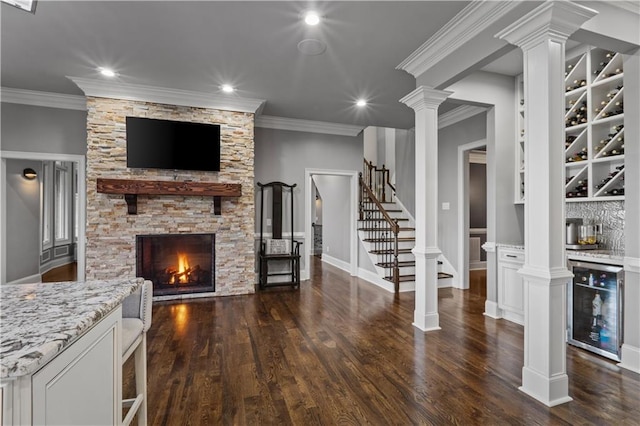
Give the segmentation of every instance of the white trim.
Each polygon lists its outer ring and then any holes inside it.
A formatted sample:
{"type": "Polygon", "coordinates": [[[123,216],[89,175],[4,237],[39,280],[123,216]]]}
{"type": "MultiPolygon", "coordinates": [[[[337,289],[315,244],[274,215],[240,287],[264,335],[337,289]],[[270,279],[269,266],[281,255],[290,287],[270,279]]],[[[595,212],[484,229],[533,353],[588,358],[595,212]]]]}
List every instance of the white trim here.
{"type": "Polygon", "coordinates": [[[469,259],[468,255],[469,223],[468,215],[469,207],[468,187],[467,180],[464,173],[465,167],[465,152],[488,145],[486,139],[482,139],[477,141],[458,146],[457,161],[457,194],[458,198],[457,202],[458,230],[458,249],[457,258],[459,277],[456,288],[465,289],[469,289],[469,259]]]}
{"type": "Polygon", "coordinates": [[[487,111],[487,109],[483,107],[476,106],[470,105],[463,105],[454,109],[444,113],[438,117],[438,129],[442,129],[464,120],[472,117],[476,115],[487,111]]]}
{"type": "Polygon", "coordinates": [[[623,263],[625,272],[626,271],[633,272],[639,274],[640,274],[640,258],[636,258],[628,256],[624,257],[624,263],[623,263]]]}
{"type": "Polygon", "coordinates": [[[33,275],[25,277],[6,283],[7,285],[18,284],[23,284],[40,283],[42,282],[41,275],[39,274],[33,274],[33,275]]]}
{"type": "Polygon", "coordinates": [[[443,272],[452,275],[451,286],[455,288],[461,288],[460,279],[458,272],[452,265],[446,256],[442,254],[436,259],[442,263],[441,268],[439,268],[439,272],[443,272]]]}
{"type": "Polygon", "coordinates": [[[66,76],[71,80],[84,92],[86,96],[149,102],[171,105],[175,105],[252,113],[257,113],[265,102],[265,100],[230,96],[224,96],[217,94],[165,88],[161,87],[131,84],[127,83],[89,79],[70,76],[66,76]]]}
{"type": "Polygon", "coordinates": [[[616,365],[620,367],[640,374],[640,348],[634,347],[628,344],[623,343],[621,350],[621,357],[622,361],[616,365]]]}
{"type": "MultiPolygon", "coordinates": [[[[78,168],[78,178],[79,210],[78,219],[79,223],[78,234],[78,238],[76,243],[77,273],[77,281],[84,281],[85,277],[86,233],[86,161],[85,156],[80,155],[11,151],[0,151],[0,157],[2,165],[0,175],[1,186],[0,191],[2,199],[2,209],[0,218],[2,235],[6,235],[6,168],[5,163],[6,159],[20,159],[46,161],[70,161],[77,162],[78,168]]],[[[6,237],[1,239],[0,263],[2,267],[0,273],[0,282],[4,283],[6,279],[6,237]]]]}
{"type": "Polygon", "coordinates": [[[415,219],[404,205],[394,193],[394,201],[397,205],[401,209],[403,213],[409,220],[409,227],[415,227],[415,219]]]}
{"type": "Polygon", "coordinates": [[[486,270],[487,266],[487,262],[485,261],[479,261],[475,262],[470,262],[469,269],[472,270],[486,270]]]}
{"type": "Polygon", "coordinates": [[[498,1],[479,0],[471,2],[430,38],[395,68],[406,71],[416,77],[420,76],[445,58],[488,28],[499,19],[515,8],[520,5],[521,1],[498,1]]]}
{"type": "Polygon", "coordinates": [[[494,301],[486,300],[485,303],[485,311],[482,315],[495,319],[501,319],[502,317],[501,310],[498,306],[498,303],[494,301]]]}
{"type": "Polygon", "coordinates": [[[321,257],[321,261],[344,271],[348,273],[350,273],[350,263],[344,261],[328,255],[324,252],[321,257]]]}
{"type": "Polygon", "coordinates": [[[86,111],[86,96],[69,95],[54,93],[37,91],[22,89],[17,89],[2,87],[0,90],[0,102],[29,105],[65,109],[86,111]]]}
{"type": "MultiPolygon", "coordinates": [[[[377,286],[378,287],[390,293],[395,293],[394,287],[393,283],[382,278],[374,272],[369,271],[363,268],[358,268],[358,278],[359,278],[377,286]]],[[[415,281],[408,281],[406,282],[400,282],[399,292],[410,292],[415,291],[415,281]]]]}
{"type": "Polygon", "coordinates": [[[495,242],[491,242],[487,241],[481,247],[486,251],[484,252],[491,253],[496,252],[497,248],[497,244],[495,242]]]}
{"type": "MultiPolygon", "coordinates": [[[[312,218],[312,212],[311,207],[315,199],[315,192],[312,191],[313,185],[312,179],[314,175],[323,175],[346,176],[350,177],[350,209],[349,213],[350,221],[350,236],[349,240],[350,250],[350,265],[349,272],[351,276],[357,276],[358,266],[358,238],[357,231],[358,185],[358,172],[345,170],[317,169],[313,169],[305,168],[304,193],[304,204],[305,214],[304,218],[305,228],[305,241],[313,241],[312,218]]],[[[313,244],[305,244],[303,248],[304,250],[304,261],[305,267],[301,274],[301,280],[308,280],[310,277],[310,269],[311,257],[313,254],[313,244]]]]}
{"type": "Polygon", "coordinates": [[[363,126],[308,120],[280,117],[261,115],[263,116],[256,117],[255,122],[256,127],[272,129],[294,131],[335,135],[355,137],[363,131],[363,126]]]}

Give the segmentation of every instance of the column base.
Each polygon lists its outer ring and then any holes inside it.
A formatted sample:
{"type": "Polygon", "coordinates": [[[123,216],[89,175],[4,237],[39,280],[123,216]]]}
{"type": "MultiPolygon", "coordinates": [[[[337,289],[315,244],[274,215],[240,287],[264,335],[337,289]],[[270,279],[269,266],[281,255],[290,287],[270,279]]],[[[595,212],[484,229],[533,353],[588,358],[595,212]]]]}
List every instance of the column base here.
{"type": "Polygon", "coordinates": [[[522,371],[523,385],[517,389],[550,407],[569,402],[573,400],[568,394],[568,376],[563,374],[548,378],[527,367],[523,367],[522,371]]]}
{"type": "Polygon", "coordinates": [[[634,347],[627,344],[623,344],[621,350],[621,362],[617,364],[620,367],[640,374],[640,348],[634,347]]]}
{"type": "Polygon", "coordinates": [[[496,319],[501,319],[502,317],[500,310],[498,306],[497,302],[486,300],[485,303],[485,311],[483,315],[496,319]]]}
{"type": "Polygon", "coordinates": [[[412,325],[417,328],[425,332],[440,330],[442,329],[439,326],[439,314],[435,313],[424,315],[425,316],[420,315],[416,312],[414,312],[414,321],[412,325]]]}

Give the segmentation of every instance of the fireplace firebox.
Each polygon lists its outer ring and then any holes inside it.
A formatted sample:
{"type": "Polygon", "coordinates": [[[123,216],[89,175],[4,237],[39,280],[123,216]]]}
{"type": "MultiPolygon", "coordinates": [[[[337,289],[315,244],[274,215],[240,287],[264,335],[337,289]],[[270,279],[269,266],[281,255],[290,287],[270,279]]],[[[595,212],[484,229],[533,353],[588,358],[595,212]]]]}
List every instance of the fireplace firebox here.
{"type": "Polygon", "coordinates": [[[215,292],[215,234],[162,234],[158,235],[138,235],[136,239],[137,276],[153,281],[153,296],[190,294],[189,293],[215,292]]]}

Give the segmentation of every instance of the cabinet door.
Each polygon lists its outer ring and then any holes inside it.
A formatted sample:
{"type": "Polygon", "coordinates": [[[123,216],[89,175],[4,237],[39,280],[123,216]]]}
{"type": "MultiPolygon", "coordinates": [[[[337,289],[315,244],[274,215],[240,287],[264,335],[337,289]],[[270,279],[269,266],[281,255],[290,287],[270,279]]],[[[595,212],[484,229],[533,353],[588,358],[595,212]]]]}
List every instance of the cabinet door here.
{"type": "Polygon", "coordinates": [[[506,262],[499,262],[499,288],[498,301],[500,309],[504,310],[504,318],[523,325],[524,319],[524,302],[523,281],[518,271],[522,267],[519,264],[506,262]]]}
{"type": "Polygon", "coordinates": [[[119,341],[121,326],[121,309],[117,308],[88,332],[35,374],[32,379],[33,393],[33,424],[86,425],[110,425],[119,424],[119,418],[121,398],[121,345],[119,341]]]}

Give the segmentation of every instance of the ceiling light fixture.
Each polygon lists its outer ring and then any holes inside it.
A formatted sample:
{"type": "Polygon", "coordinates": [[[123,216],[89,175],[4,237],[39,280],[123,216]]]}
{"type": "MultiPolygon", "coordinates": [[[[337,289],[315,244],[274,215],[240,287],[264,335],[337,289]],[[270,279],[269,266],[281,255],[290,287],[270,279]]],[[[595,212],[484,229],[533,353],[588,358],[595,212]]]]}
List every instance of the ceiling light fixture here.
{"type": "Polygon", "coordinates": [[[112,78],[116,76],[116,73],[112,70],[108,68],[101,67],[100,69],[99,67],[99,71],[103,76],[112,78]]]}
{"type": "Polygon", "coordinates": [[[0,0],[2,2],[18,8],[25,11],[35,14],[35,10],[37,1],[35,0],[0,0]]]}
{"type": "Polygon", "coordinates": [[[367,102],[363,99],[361,99],[357,101],[356,104],[359,107],[363,107],[367,105],[367,102]]]}
{"type": "Polygon", "coordinates": [[[304,19],[306,24],[310,26],[314,26],[318,24],[320,22],[320,18],[318,14],[314,11],[310,11],[305,14],[305,18],[304,19]]]}
{"type": "Polygon", "coordinates": [[[230,93],[234,92],[234,87],[228,84],[225,84],[221,86],[221,89],[223,92],[230,93]]]}

